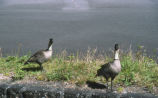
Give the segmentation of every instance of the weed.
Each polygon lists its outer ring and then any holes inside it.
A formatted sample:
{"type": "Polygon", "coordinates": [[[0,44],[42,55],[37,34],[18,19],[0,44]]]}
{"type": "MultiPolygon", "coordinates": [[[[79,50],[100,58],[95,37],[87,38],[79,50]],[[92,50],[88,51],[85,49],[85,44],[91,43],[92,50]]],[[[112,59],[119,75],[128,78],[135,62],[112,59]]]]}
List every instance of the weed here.
{"type": "MultiPolygon", "coordinates": [[[[27,68],[35,68],[39,66],[38,64],[31,63],[24,66],[24,62],[29,58],[29,55],[21,56],[22,57],[17,56],[13,56],[3,57],[0,58],[0,73],[2,73],[7,76],[13,76],[15,80],[16,79],[22,79],[26,77],[36,77],[34,78],[38,80],[49,81],[65,81],[73,83],[77,85],[84,85],[88,80],[103,83],[105,83],[105,78],[95,77],[97,70],[98,69],[99,69],[101,65],[108,62],[112,60],[113,59],[109,56],[105,55],[96,56],[96,53],[97,49],[91,49],[87,50],[87,52],[88,53],[81,56],[79,52],[77,52],[75,56],[74,54],[68,55],[68,54],[65,50],[60,54],[54,54],[54,55],[51,60],[43,64],[43,65],[45,72],[37,71],[27,71],[22,69],[27,68]]],[[[131,49],[128,53],[121,53],[120,59],[121,61],[122,68],[121,72],[116,78],[114,81],[115,84],[119,83],[119,84],[124,86],[135,85],[146,87],[152,90],[153,86],[158,86],[158,64],[152,59],[148,57],[140,50],[135,53],[133,53],[131,49]]],[[[122,92],[122,87],[118,91],[122,92]]],[[[142,47],[139,48],[142,49],[142,47]]]]}

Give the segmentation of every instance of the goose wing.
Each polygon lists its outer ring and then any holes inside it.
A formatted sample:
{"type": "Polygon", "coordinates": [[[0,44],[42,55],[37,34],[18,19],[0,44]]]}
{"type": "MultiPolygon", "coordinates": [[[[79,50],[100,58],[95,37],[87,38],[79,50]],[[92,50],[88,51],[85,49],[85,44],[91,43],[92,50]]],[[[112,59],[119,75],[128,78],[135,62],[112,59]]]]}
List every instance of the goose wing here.
{"type": "Polygon", "coordinates": [[[107,78],[109,78],[111,76],[112,72],[111,66],[112,62],[108,62],[110,63],[107,63],[101,66],[102,67],[98,70],[99,74],[107,78]]]}
{"type": "Polygon", "coordinates": [[[43,51],[45,50],[40,50],[42,51],[39,51],[34,54],[27,60],[26,64],[29,62],[41,62],[39,63],[43,62],[44,58],[44,56],[43,51]]]}
{"type": "Polygon", "coordinates": [[[103,74],[109,72],[110,67],[110,63],[105,63],[107,64],[102,65],[100,69],[102,70],[103,74]]]}

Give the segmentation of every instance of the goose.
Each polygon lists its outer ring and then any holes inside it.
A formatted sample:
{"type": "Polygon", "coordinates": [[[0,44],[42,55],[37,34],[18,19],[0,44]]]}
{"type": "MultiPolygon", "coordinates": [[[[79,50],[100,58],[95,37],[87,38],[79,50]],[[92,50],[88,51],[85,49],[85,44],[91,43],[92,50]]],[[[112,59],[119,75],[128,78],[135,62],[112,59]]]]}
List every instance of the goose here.
{"type": "Polygon", "coordinates": [[[97,70],[97,72],[96,76],[102,76],[106,79],[107,83],[107,90],[108,88],[108,81],[110,77],[111,79],[111,90],[112,92],[112,87],[114,78],[118,75],[121,70],[121,66],[119,58],[119,45],[117,44],[115,44],[114,51],[115,55],[114,53],[114,60],[111,62],[105,64],[101,66],[101,68],[97,70]]]}
{"type": "Polygon", "coordinates": [[[43,63],[49,60],[52,56],[52,51],[53,53],[52,49],[53,39],[49,39],[48,48],[46,50],[42,50],[38,51],[29,58],[24,64],[25,65],[29,63],[30,62],[34,62],[40,65],[40,69],[43,70],[43,68],[42,63],[43,63]]]}

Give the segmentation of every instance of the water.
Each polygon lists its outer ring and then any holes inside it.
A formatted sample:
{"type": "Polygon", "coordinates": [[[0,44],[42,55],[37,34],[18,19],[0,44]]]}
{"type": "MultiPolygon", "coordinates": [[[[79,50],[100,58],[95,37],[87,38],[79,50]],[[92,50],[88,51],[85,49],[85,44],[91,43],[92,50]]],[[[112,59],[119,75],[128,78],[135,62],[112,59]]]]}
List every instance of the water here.
{"type": "Polygon", "coordinates": [[[28,51],[34,52],[40,49],[46,48],[49,38],[54,38],[54,46],[53,46],[56,51],[67,49],[67,51],[74,52],[78,50],[85,50],[89,47],[94,48],[98,47],[98,50],[108,50],[114,46],[114,43],[119,43],[123,49],[129,48],[130,44],[135,49],[138,45],[142,45],[147,49],[150,54],[156,54],[158,50],[158,10],[158,0],[77,0],[40,0],[28,0],[26,3],[26,0],[0,0],[0,46],[3,50],[3,55],[10,55],[15,54],[19,50],[21,55],[28,53],[28,51]]]}

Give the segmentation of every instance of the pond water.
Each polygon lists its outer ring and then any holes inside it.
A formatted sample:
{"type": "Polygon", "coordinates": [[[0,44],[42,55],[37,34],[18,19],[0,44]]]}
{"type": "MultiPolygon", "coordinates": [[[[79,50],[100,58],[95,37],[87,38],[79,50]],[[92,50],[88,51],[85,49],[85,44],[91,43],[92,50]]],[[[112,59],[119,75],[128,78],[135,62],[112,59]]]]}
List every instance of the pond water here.
{"type": "Polygon", "coordinates": [[[158,50],[158,1],[156,0],[77,0],[44,0],[0,0],[0,48],[2,48],[4,55],[12,55],[16,54],[19,47],[21,55],[28,53],[29,51],[34,52],[40,49],[44,49],[47,45],[49,38],[54,38],[54,44],[53,48],[57,51],[61,50],[66,49],[71,52],[75,52],[79,50],[87,50],[88,47],[95,48],[97,47],[98,50],[103,51],[103,50],[107,51],[114,46],[115,43],[119,43],[122,49],[128,49],[131,45],[134,50],[140,45],[144,46],[149,54],[156,54],[158,50]]]}

